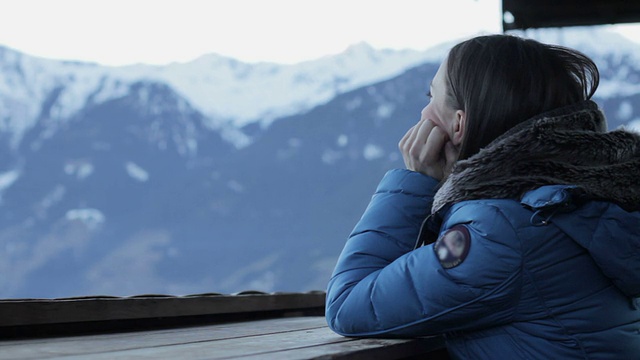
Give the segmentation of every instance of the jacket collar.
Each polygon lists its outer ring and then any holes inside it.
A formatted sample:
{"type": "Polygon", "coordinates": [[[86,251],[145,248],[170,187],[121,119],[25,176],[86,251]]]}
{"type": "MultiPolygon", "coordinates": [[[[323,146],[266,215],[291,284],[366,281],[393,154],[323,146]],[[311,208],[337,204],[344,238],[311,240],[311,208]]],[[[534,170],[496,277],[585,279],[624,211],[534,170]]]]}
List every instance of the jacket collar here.
{"type": "Polygon", "coordinates": [[[629,210],[640,208],[640,156],[640,134],[622,130],[606,132],[606,119],[595,103],[590,100],[542,114],[518,125],[495,140],[476,155],[456,163],[451,173],[435,195],[432,213],[437,213],[444,205],[466,200],[489,198],[510,198],[518,200],[527,192],[546,185],[570,185],[581,190],[589,197],[613,202],[629,210]]]}

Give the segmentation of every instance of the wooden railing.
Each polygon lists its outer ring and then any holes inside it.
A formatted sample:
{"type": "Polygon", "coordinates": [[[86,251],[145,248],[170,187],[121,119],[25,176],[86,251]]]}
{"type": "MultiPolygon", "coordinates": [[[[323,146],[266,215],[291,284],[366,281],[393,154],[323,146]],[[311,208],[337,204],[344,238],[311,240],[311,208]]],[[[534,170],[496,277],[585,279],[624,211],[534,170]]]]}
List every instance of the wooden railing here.
{"type": "Polygon", "coordinates": [[[273,293],[245,292],[231,295],[215,294],[202,294],[187,296],[148,295],[131,297],[89,297],[83,298],[0,300],[0,359],[74,359],[78,358],[101,359],[239,359],[409,359],[419,357],[425,359],[447,359],[441,337],[406,339],[359,339],[342,337],[332,332],[327,326],[323,315],[325,294],[321,292],[297,293],[273,293]]]}

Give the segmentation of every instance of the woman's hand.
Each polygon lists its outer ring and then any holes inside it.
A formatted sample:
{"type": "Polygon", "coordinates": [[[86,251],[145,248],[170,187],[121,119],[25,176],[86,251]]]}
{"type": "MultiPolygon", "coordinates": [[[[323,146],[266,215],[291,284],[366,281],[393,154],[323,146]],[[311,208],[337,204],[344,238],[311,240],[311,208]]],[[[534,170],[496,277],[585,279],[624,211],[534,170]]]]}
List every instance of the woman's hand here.
{"type": "Polygon", "coordinates": [[[399,143],[399,148],[402,153],[406,167],[410,170],[419,172],[439,180],[446,178],[450,172],[453,165],[457,158],[458,152],[446,133],[429,119],[421,119],[417,124],[410,129],[408,131],[399,143]]]}

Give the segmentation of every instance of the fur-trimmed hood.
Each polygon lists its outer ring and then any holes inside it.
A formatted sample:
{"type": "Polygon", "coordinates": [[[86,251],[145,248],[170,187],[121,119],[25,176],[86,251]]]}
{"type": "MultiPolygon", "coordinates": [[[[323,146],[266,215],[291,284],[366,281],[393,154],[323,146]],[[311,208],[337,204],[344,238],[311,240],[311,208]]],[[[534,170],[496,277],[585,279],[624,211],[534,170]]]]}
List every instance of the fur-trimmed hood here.
{"type": "Polygon", "coordinates": [[[520,199],[525,192],[546,185],[563,184],[574,185],[583,190],[589,197],[613,202],[628,210],[640,209],[640,134],[620,129],[608,133],[605,117],[594,102],[587,101],[552,111],[526,121],[508,131],[472,157],[458,162],[435,196],[432,211],[436,212],[446,205],[465,200],[492,198],[505,198],[520,199]]]}
{"type": "Polygon", "coordinates": [[[452,172],[435,195],[432,212],[437,212],[447,205],[465,200],[484,199],[514,199],[535,212],[532,220],[541,225],[552,223],[587,251],[605,275],[626,295],[636,299],[635,307],[640,308],[640,134],[621,129],[607,132],[605,117],[594,102],[588,101],[533,118],[512,129],[470,158],[456,163],[452,172]],[[558,211],[562,205],[570,205],[575,201],[575,206],[567,206],[558,211]]]}

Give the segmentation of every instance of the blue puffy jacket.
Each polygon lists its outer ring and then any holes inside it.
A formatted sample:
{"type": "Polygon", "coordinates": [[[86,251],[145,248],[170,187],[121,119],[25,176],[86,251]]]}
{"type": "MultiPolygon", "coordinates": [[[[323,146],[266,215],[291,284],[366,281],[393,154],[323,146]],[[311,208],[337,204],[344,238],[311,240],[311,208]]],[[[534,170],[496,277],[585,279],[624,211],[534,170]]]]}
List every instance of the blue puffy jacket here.
{"type": "Polygon", "coordinates": [[[466,256],[456,266],[443,266],[432,244],[413,249],[424,218],[429,214],[438,182],[434,179],[409,170],[392,170],[385,175],[364,214],[347,241],[328,286],[326,316],[330,328],[341,335],[360,337],[411,337],[444,333],[450,355],[455,358],[491,359],[495,358],[526,359],[640,359],[640,302],[634,298],[640,295],[640,212],[627,212],[611,202],[590,201],[574,207],[571,186],[544,186],[526,193],[521,200],[491,199],[461,201],[444,209],[439,237],[452,228],[464,229],[469,238],[466,256]],[[561,209],[550,214],[544,209],[561,209]]]}

